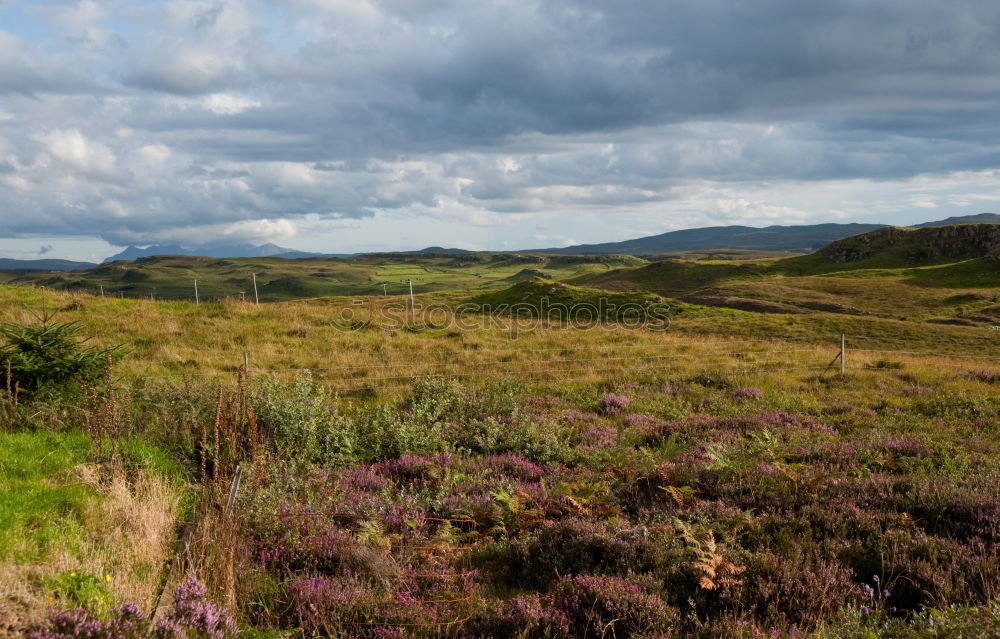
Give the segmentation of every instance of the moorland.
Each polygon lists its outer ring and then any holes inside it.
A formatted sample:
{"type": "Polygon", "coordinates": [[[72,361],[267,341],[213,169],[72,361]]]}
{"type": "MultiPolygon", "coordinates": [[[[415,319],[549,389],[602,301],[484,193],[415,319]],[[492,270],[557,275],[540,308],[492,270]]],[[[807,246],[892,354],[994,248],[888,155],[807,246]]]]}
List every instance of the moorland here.
{"type": "Polygon", "coordinates": [[[2,386],[0,404],[0,633],[38,637],[524,637],[979,637],[1000,635],[1000,226],[984,224],[920,229],[884,229],[839,241],[809,255],[782,256],[720,251],[664,256],[392,255],[331,259],[153,257],[69,273],[7,272],[0,287],[2,386]],[[256,273],[261,304],[248,297],[248,274],[256,273]],[[196,305],[190,284],[197,277],[202,296],[196,305]]]}

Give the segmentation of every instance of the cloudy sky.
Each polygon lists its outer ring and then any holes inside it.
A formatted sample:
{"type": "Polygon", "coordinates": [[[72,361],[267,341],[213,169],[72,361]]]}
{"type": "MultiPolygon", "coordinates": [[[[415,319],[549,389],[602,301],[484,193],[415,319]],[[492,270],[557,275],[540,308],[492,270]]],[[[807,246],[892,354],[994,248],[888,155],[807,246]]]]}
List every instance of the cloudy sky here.
{"type": "Polygon", "coordinates": [[[303,250],[338,252],[447,246],[505,249],[617,240],[695,226],[861,221],[903,224],[1000,209],[1000,4],[993,0],[464,0],[0,0],[0,257],[101,259],[126,244],[268,241],[303,250]]]}

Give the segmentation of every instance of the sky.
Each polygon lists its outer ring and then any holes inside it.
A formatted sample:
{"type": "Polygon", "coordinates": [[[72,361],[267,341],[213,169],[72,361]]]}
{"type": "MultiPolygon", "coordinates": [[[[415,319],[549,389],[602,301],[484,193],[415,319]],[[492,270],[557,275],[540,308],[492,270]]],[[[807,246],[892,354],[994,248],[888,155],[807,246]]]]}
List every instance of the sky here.
{"type": "Polygon", "coordinates": [[[699,226],[870,222],[908,224],[1000,209],[1000,4],[993,0],[475,0],[0,0],[0,257],[100,260],[128,245],[272,242],[298,250],[337,253],[441,246],[505,250],[615,241],[699,226]]]}

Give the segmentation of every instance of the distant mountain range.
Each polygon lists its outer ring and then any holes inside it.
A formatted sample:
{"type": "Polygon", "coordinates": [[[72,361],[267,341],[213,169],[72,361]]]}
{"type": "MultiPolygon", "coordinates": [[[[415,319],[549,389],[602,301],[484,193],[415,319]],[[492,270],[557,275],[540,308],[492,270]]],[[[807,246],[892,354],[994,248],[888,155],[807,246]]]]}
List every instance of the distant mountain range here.
{"type": "Polygon", "coordinates": [[[104,263],[122,260],[132,260],[155,255],[178,255],[201,256],[219,258],[259,257],[279,257],[291,259],[319,257],[346,257],[354,255],[313,253],[294,250],[271,243],[256,245],[245,243],[228,244],[222,243],[215,243],[193,248],[187,248],[174,244],[154,245],[144,248],[130,246],[121,252],[105,259],[104,263]]]}
{"type": "MultiPolygon", "coordinates": [[[[773,226],[762,228],[743,226],[726,226],[679,230],[648,237],[617,242],[515,251],[521,253],[561,254],[566,255],[599,254],[651,255],[720,249],[729,249],[776,252],[811,252],[844,238],[869,232],[887,226],[882,224],[848,224],[828,223],[815,225],[773,226]]],[[[155,245],[144,248],[132,246],[106,259],[104,263],[122,260],[133,260],[156,255],[181,255],[220,258],[259,257],[277,257],[290,259],[311,258],[351,258],[359,254],[327,254],[298,251],[270,243],[261,245],[214,243],[194,248],[188,248],[174,244],[155,245]]],[[[52,259],[28,260],[0,259],[0,270],[48,270],[67,271],[91,268],[95,264],[52,259]]],[[[918,228],[977,223],[1000,223],[1000,215],[992,212],[912,225],[918,228]]],[[[398,253],[420,254],[457,255],[471,252],[462,249],[435,246],[418,250],[398,253]]]]}
{"type": "Polygon", "coordinates": [[[990,213],[981,213],[983,214],[955,217],[951,217],[944,220],[928,222],[911,226],[914,228],[921,228],[945,226],[960,224],[1000,223],[1000,214],[990,213]]]}
{"type": "Polygon", "coordinates": [[[79,262],[57,259],[20,260],[0,258],[0,270],[45,270],[64,271],[85,270],[96,266],[96,264],[84,262],[79,262]]]}
{"type": "MultiPolygon", "coordinates": [[[[837,240],[875,230],[887,226],[882,224],[845,224],[830,223],[812,225],[756,227],[738,226],[711,227],[673,231],[658,235],[625,241],[555,248],[535,249],[526,252],[554,254],[615,254],[650,255],[725,248],[733,249],[767,251],[812,252],[837,240]]],[[[984,223],[1000,223],[1000,215],[989,213],[949,218],[945,220],[913,225],[917,227],[945,226],[955,224],[984,223]]]]}

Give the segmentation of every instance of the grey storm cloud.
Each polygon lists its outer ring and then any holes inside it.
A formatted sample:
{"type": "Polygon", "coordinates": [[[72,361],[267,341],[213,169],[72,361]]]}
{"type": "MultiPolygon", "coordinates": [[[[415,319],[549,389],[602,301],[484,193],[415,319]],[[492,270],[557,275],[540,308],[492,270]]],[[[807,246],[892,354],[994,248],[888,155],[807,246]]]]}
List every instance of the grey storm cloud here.
{"type": "Polygon", "coordinates": [[[435,210],[444,200],[499,213],[575,208],[607,211],[673,199],[678,187],[692,180],[737,183],[776,180],[886,179],[1000,167],[1000,81],[1000,6],[994,0],[881,0],[876,2],[776,0],[485,1],[241,0],[148,3],[120,1],[83,15],[72,3],[39,3],[55,30],[47,39],[0,24],[0,235],[98,234],[113,243],[198,239],[211,231],[255,238],[292,231],[279,220],[367,217],[388,209],[435,210]]]}

